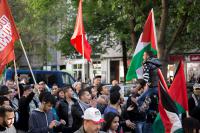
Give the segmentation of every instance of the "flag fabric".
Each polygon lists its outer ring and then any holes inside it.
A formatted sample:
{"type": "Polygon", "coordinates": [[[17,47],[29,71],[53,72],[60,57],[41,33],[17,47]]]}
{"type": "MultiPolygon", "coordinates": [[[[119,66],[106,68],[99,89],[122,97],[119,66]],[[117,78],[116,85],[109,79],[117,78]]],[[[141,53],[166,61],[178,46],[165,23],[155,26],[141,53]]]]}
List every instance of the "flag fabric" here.
{"type": "Polygon", "coordinates": [[[154,18],[154,14],[153,9],[152,9],[149,14],[144,26],[143,33],[141,33],[140,37],[135,50],[134,54],[133,54],[131,62],[126,76],[126,80],[128,81],[133,79],[134,78],[143,78],[143,68],[142,70],[143,55],[145,51],[149,51],[149,50],[153,51],[154,54],[157,54],[157,40],[155,26],[154,18]]]}
{"type": "MultiPolygon", "coordinates": [[[[184,113],[186,112],[184,111],[188,111],[188,103],[187,90],[185,77],[184,72],[184,62],[182,61],[181,60],[177,68],[176,72],[174,76],[174,79],[171,85],[169,90],[169,94],[175,103],[179,114],[184,113]]],[[[163,133],[164,131],[164,126],[160,118],[160,114],[158,114],[154,122],[153,126],[154,132],[158,132],[163,133]]]]}
{"type": "Polygon", "coordinates": [[[84,29],[83,21],[82,12],[82,0],[80,0],[79,2],[78,15],[77,13],[76,23],[73,36],[72,36],[70,41],[72,45],[73,45],[77,52],[78,52],[82,55],[89,61],[90,61],[90,58],[92,50],[90,45],[86,38],[85,32],[84,29]],[[84,56],[83,54],[84,51],[84,56]]]}
{"type": "Polygon", "coordinates": [[[187,90],[186,81],[184,73],[184,62],[182,61],[181,60],[178,66],[172,83],[169,90],[169,93],[172,98],[177,104],[178,109],[179,113],[185,113],[183,112],[188,111],[188,101],[187,90]]]}
{"type": "Polygon", "coordinates": [[[6,64],[7,64],[11,61],[15,59],[14,52],[14,45],[15,41],[19,39],[19,35],[16,28],[13,17],[12,18],[11,12],[8,5],[7,0],[0,0],[0,58],[0,74],[2,73],[4,68],[5,68],[6,64]]]}
{"type": "Polygon", "coordinates": [[[160,79],[158,88],[159,100],[158,108],[159,110],[159,114],[156,118],[153,125],[153,129],[154,133],[182,133],[183,131],[181,121],[179,117],[178,110],[175,103],[169,94],[169,92],[167,86],[167,85],[160,70],[159,68],[158,73],[160,79]]]}
{"type": "Polygon", "coordinates": [[[165,81],[160,70],[158,70],[158,74],[160,79],[159,84],[158,90],[159,98],[159,103],[158,107],[160,115],[160,117],[164,126],[165,132],[166,133],[175,133],[182,132],[182,126],[181,122],[179,118],[178,111],[176,107],[176,105],[170,96],[168,92],[168,89],[165,81]]]}

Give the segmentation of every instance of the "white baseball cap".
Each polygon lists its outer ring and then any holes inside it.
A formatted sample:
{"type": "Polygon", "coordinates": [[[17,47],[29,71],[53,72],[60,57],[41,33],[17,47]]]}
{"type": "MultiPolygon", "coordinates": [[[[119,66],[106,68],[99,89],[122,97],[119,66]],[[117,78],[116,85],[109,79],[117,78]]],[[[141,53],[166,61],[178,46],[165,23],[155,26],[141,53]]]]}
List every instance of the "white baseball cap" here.
{"type": "Polygon", "coordinates": [[[101,116],[101,112],[97,109],[93,107],[91,107],[87,109],[84,111],[84,117],[83,115],[84,120],[91,120],[96,123],[98,124],[104,122],[104,120],[101,116]]]}

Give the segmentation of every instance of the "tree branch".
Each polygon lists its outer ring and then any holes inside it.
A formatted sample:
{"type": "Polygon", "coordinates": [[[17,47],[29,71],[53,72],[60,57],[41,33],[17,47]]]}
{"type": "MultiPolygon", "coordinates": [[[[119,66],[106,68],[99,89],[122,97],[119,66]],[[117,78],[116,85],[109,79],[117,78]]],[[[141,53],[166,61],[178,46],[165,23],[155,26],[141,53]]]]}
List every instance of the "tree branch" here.
{"type": "Polygon", "coordinates": [[[177,29],[173,34],[172,38],[168,46],[168,48],[166,48],[166,54],[168,54],[171,50],[173,48],[174,44],[177,39],[178,35],[182,32],[186,24],[188,17],[188,11],[186,11],[181,20],[183,21],[179,24],[179,25],[177,29]]]}

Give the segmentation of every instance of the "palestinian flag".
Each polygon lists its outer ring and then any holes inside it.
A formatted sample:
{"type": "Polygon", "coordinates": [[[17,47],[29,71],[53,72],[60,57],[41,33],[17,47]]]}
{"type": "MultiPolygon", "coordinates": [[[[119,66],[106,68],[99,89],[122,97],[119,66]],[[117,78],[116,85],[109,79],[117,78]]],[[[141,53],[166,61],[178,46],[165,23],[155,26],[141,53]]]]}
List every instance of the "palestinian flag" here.
{"type": "Polygon", "coordinates": [[[185,113],[185,111],[188,111],[188,105],[187,88],[186,81],[184,73],[184,65],[183,61],[180,61],[179,66],[178,64],[177,70],[175,74],[174,79],[170,87],[169,92],[169,93],[171,97],[176,103],[179,113],[185,113]]]}
{"type": "MultiPolygon", "coordinates": [[[[176,107],[176,105],[169,95],[168,93],[168,89],[165,82],[163,78],[161,76],[159,83],[158,91],[159,93],[159,101],[158,110],[159,108],[160,117],[164,126],[165,132],[166,133],[178,133],[183,132],[182,127],[182,125],[178,115],[178,111],[176,107]]],[[[162,75],[161,71],[159,69],[159,75],[162,75]]],[[[160,133],[160,131],[158,132],[160,133]]]]}
{"type": "Polygon", "coordinates": [[[144,26],[143,33],[141,34],[138,42],[134,53],[132,57],[131,63],[130,65],[126,76],[126,80],[128,81],[133,79],[134,78],[143,78],[143,72],[142,68],[143,56],[144,52],[147,51],[152,50],[154,54],[157,54],[157,40],[155,26],[154,18],[154,14],[153,9],[152,9],[149,14],[144,26]]]}
{"type": "MultiPolygon", "coordinates": [[[[184,113],[186,112],[184,111],[188,111],[188,103],[187,90],[185,77],[184,72],[184,64],[181,60],[178,66],[175,74],[174,79],[171,85],[169,90],[169,94],[175,103],[179,114],[184,113]]],[[[160,114],[158,114],[154,122],[153,127],[154,132],[164,133],[164,127],[162,123],[160,118],[160,114]]]]}

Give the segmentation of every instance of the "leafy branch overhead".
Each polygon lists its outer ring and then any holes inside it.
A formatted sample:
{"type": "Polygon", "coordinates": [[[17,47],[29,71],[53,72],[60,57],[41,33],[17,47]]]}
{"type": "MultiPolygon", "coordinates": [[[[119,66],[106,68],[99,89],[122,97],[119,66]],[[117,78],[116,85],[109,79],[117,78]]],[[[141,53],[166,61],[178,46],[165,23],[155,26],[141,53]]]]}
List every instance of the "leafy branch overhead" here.
{"type": "MultiPolygon", "coordinates": [[[[181,0],[177,1],[169,0],[158,0],[154,2],[151,0],[149,2],[145,1],[135,0],[83,0],[83,14],[85,30],[89,41],[92,46],[93,53],[104,52],[105,48],[114,47],[121,44],[119,42],[123,41],[126,47],[130,50],[130,54],[133,53],[135,47],[139,36],[143,29],[143,26],[147,16],[151,8],[154,8],[156,28],[157,28],[157,35],[159,51],[161,56],[159,57],[167,58],[168,53],[187,52],[191,49],[199,49],[200,35],[199,29],[200,17],[200,0],[181,0]]],[[[70,39],[74,29],[78,3],[78,0],[61,0],[57,1],[53,0],[16,0],[18,1],[9,0],[19,31],[28,49],[35,49],[35,52],[40,52],[43,47],[44,50],[46,46],[49,45],[53,48],[54,47],[62,51],[64,55],[71,57],[74,56],[75,51],[70,44],[70,39]]]]}

